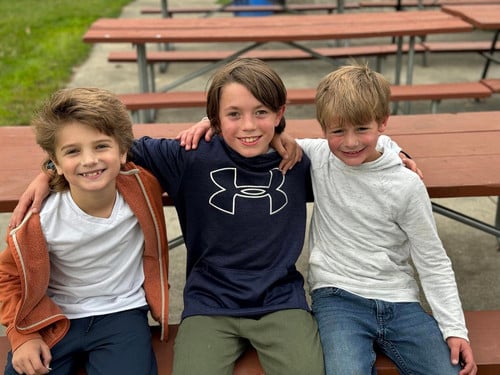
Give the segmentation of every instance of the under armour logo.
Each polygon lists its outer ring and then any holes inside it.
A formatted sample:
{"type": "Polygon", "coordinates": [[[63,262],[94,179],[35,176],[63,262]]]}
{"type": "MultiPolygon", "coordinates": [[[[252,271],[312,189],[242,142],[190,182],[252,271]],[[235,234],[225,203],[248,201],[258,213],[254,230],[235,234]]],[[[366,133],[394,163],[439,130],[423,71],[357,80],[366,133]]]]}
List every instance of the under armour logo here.
{"type": "Polygon", "coordinates": [[[211,196],[209,200],[210,205],[224,212],[234,215],[237,201],[238,198],[249,199],[269,199],[269,214],[272,215],[284,208],[288,202],[287,195],[280,189],[284,183],[285,177],[278,168],[273,169],[269,171],[269,181],[264,185],[238,185],[237,178],[237,168],[224,168],[210,172],[212,180],[220,189],[211,196]]]}

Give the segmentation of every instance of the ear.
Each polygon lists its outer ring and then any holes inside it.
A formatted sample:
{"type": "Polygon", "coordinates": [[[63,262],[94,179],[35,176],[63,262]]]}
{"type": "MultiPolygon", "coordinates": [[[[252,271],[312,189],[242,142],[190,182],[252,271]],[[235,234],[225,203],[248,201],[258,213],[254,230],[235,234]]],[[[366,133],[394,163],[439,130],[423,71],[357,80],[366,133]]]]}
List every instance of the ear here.
{"type": "Polygon", "coordinates": [[[382,133],[386,130],[389,117],[389,115],[387,115],[378,126],[378,130],[381,134],[382,133]]]}
{"type": "Polygon", "coordinates": [[[56,169],[57,174],[62,176],[63,175],[63,171],[61,167],[59,165],[55,160],[55,158],[52,158],[53,163],[56,169]]]}
{"type": "Polygon", "coordinates": [[[122,154],[121,153],[120,159],[121,165],[124,165],[126,163],[127,157],[127,152],[126,152],[122,154]]]}
{"type": "Polygon", "coordinates": [[[286,105],[283,105],[276,113],[277,118],[276,125],[277,126],[278,126],[282,119],[284,115],[286,109],[286,105]]]}

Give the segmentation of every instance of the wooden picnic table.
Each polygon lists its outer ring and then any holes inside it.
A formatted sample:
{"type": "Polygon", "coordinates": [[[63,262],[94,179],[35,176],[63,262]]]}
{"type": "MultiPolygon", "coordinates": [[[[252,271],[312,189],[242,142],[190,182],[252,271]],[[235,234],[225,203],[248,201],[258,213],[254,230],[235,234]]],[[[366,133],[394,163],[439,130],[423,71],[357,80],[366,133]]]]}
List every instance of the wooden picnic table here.
{"type": "Polygon", "coordinates": [[[486,59],[481,78],[486,78],[490,64],[493,62],[500,64],[500,60],[493,55],[497,52],[496,45],[500,32],[500,4],[469,4],[467,5],[446,5],[442,7],[443,11],[452,15],[458,16],[471,24],[477,29],[494,31],[491,44],[490,51],[486,53],[481,53],[486,59]]]}
{"type": "MultiPolygon", "coordinates": [[[[387,133],[407,151],[411,154],[425,175],[424,180],[431,198],[483,196],[500,196],[500,150],[498,146],[500,138],[500,110],[487,112],[467,112],[452,114],[402,115],[390,117],[387,133]]],[[[0,174],[7,177],[0,186],[0,212],[11,212],[17,203],[18,199],[29,183],[39,172],[43,157],[43,153],[35,143],[34,136],[31,127],[21,126],[0,127],[0,149],[4,156],[0,158],[0,174]]],[[[134,134],[138,137],[145,135],[172,138],[191,124],[178,123],[174,124],[134,124],[134,134]]],[[[433,203],[434,211],[500,237],[500,215],[497,207],[497,220],[495,226],[480,222],[463,214],[449,210],[433,203]]],[[[303,120],[288,120],[287,132],[298,138],[309,138],[322,137],[320,126],[313,118],[303,120]]],[[[171,201],[165,196],[165,205],[171,205],[171,201]]]]}
{"type": "Polygon", "coordinates": [[[191,14],[202,13],[205,17],[222,12],[233,12],[237,15],[242,15],[238,12],[251,12],[256,16],[268,15],[274,13],[295,13],[313,11],[326,11],[329,13],[336,11],[342,14],[346,8],[350,9],[359,8],[359,3],[350,1],[346,5],[345,0],[336,0],[336,4],[331,3],[299,3],[289,4],[286,0],[277,2],[270,2],[267,4],[253,4],[233,1],[229,4],[223,5],[195,6],[169,7],[167,0],[160,0],[160,8],[153,7],[143,8],[140,13],[147,14],[161,14],[164,18],[172,17],[176,14],[191,14]]]}
{"type": "Polygon", "coordinates": [[[412,83],[416,37],[431,34],[469,32],[473,29],[471,25],[459,18],[445,13],[439,10],[404,12],[372,12],[317,15],[276,15],[264,17],[174,18],[124,18],[116,19],[102,18],[93,23],[83,37],[83,41],[89,43],[131,43],[136,46],[140,92],[150,92],[146,54],[146,43],[235,43],[237,47],[235,53],[224,59],[207,65],[198,70],[178,79],[164,87],[159,91],[168,91],[221,65],[251,50],[271,42],[280,42],[302,50],[316,58],[322,59],[337,66],[337,60],[321,55],[301,42],[310,41],[326,41],[358,38],[395,37],[397,41],[396,66],[394,84],[400,84],[403,50],[403,37],[409,37],[408,59],[406,73],[406,84],[412,83]]]}

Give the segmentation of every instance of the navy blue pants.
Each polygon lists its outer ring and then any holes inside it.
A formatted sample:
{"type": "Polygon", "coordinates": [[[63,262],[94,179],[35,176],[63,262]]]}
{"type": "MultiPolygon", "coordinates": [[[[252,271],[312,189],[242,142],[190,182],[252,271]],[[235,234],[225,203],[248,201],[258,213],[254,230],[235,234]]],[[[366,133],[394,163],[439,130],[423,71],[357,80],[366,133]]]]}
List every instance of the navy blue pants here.
{"type": "MultiPolygon", "coordinates": [[[[151,335],[147,316],[148,308],[142,308],[110,314],[71,320],[70,329],[63,339],[51,349],[52,358],[50,375],[68,375],[75,374],[78,367],[84,366],[88,375],[111,375],[116,374],[143,375],[157,375],[157,365],[151,342],[151,335]]],[[[9,351],[4,375],[17,375],[12,366],[12,353],[9,351]]]]}

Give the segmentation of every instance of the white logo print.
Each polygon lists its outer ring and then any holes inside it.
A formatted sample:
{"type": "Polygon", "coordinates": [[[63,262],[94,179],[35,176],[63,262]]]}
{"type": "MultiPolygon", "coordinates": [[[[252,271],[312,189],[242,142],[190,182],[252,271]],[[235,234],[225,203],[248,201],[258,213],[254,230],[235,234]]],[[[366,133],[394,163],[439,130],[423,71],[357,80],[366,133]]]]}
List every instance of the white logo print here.
{"type": "Polygon", "coordinates": [[[211,172],[210,175],[212,180],[220,189],[211,196],[209,200],[210,205],[224,212],[234,215],[236,207],[237,198],[250,199],[269,199],[269,214],[272,215],[278,212],[285,207],[288,202],[287,195],[280,188],[284,185],[285,177],[277,167],[269,171],[269,182],[265,185],[238,185],[238,178],[236,168],[223,168],[211,172]]]}

